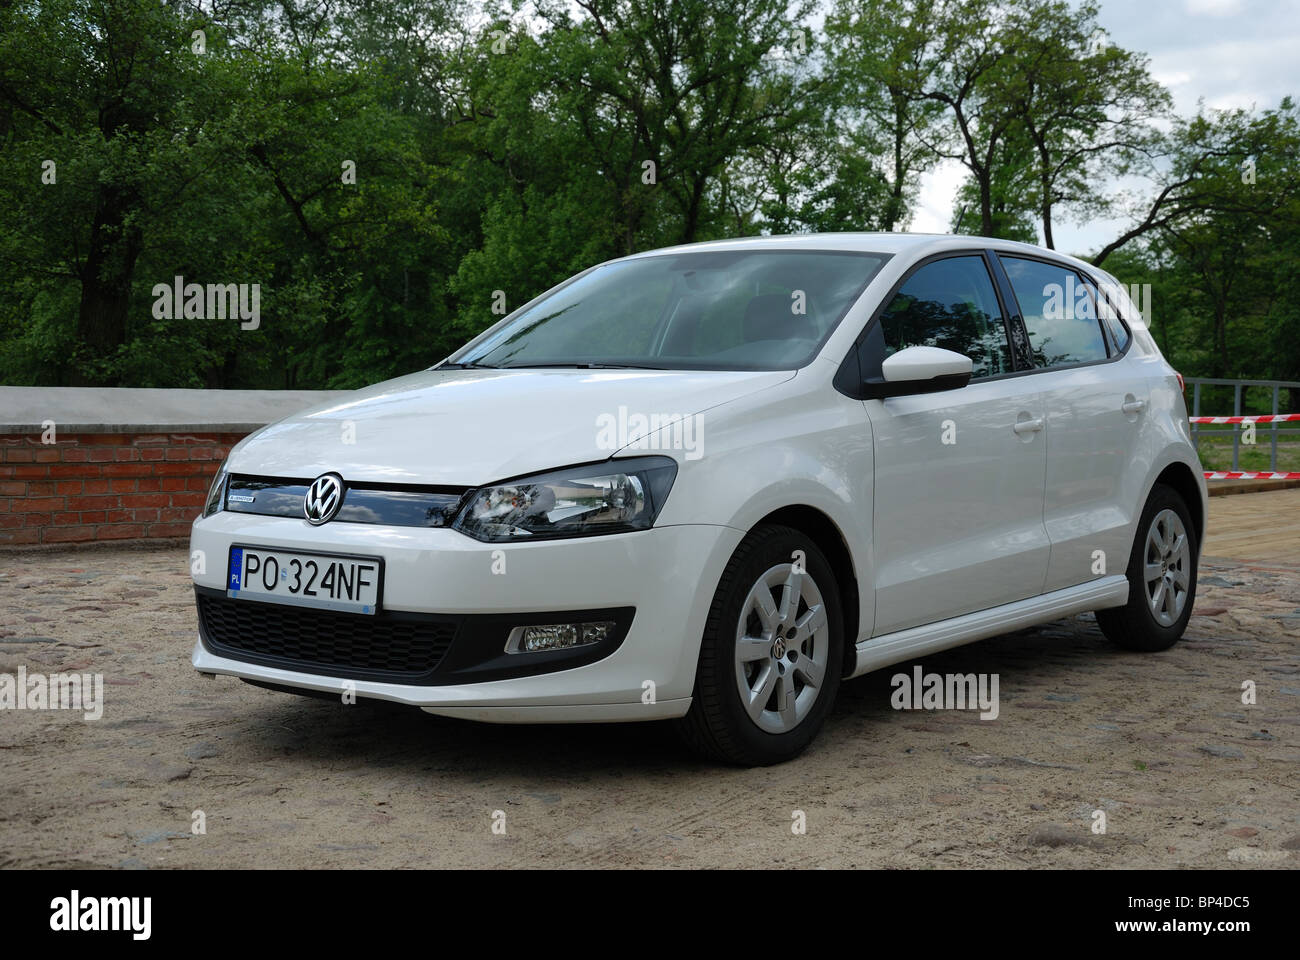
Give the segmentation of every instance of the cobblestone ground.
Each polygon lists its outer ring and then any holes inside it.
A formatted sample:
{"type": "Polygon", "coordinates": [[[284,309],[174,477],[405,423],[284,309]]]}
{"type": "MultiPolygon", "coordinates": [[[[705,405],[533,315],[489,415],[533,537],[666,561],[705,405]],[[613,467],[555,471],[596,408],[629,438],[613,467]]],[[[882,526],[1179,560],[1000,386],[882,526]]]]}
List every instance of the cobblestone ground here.
{"type": "Polygon", "coordinates": [[[337,704],[274,693],[227,678],[203,680],[188,665],[196,623],[184,550],[122,550],[0,555],[0,673],[98,672],[105,677],[105,708],[98,721],[65,711],[0,710],[0,867],[683,865],[732,866],[1296,867],[1300,841],[1300,564],[1206,558],[1195,616],[1185,640],[1168,652],[1144,656],[1117,651],[1102,639],[1090,614],[994,639],[924,660],[926,672],[999,674],[1002,713],[992,722],[968,712],[901,712],[890,708],[890,669],[848,683],[820,739],[801,760],[768,770],[726,770],[691,759],[662,725],[497,727],[435,718],[411,709],[337,704]],[[795,810],[806,814],[806,835],[791,832],[795,810]],[[1242,705],[1244,681],[1255,683],[1257,703],[1242,705]],[[206,834],[191,832],[194,811],[204,812],[206,834]],[[490,830],[496,810],[505,812],[505,835],[490,830]],[[1105,814],[1105,834],[1093,833],[1097,810],[1105,814]]]}

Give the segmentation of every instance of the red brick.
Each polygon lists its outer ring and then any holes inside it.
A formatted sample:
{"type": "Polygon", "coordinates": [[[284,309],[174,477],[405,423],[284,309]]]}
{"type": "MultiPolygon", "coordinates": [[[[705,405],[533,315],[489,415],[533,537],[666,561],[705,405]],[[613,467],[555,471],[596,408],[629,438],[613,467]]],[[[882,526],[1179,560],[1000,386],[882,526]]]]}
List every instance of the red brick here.
{"type": "Polygon", "coordinates": [[[83,492],[88,495],[95,494],[101,494],[109,492],[111,480],[105,479],[89,479],[84,481],[83,486],[83,492]]]}
{"type": "Polygon", "coordinates": [[[130,445],[133,440],[133,435],[125,434],[113,434],[98,433],[77,435],[80,442],[88,445],[101,446],[121,446],[130,445]]]}
{"type": "Polygon", "coordinates": [[[14,446],[5,448],[5,461],[11,463],[29,463],[34,461],[34,451],[26,447],[14,446]]]}
{"type": "Polygon", "coordinates": [[[164,507],[169,505],[169,499],[167,495],[159,494],[129,494],[121,496],[121,506],[130,508],[151,507],[164,507]]]}
{"type": "Polygon", "coordinates": [[[61,457],[61,451],[52,447],[46,447],[34,451],[34,458],[35,462],[44,463],[51,463],[60,461],[61,457]]]}
{"type": "Polygon", "coordinates": [[[0,513],[6,513],[10,512],[10,508],[11,500],[8,498],[0,498],[0,513]]]}
{"type": "Polygon", "coordinates": [[[162,477],[159,482],[161,491],[168,492],[182,491],[189,489],[189,485],[193,478],[177,477],[162,477]]]}
{"type": "Polygon", "coordinates": [[[204,476],[189,477],[186,482],[190,490],[206,492],[211,484],[211,476],[204,476]]]}
{"type": "Polygon", "coordinates": [[[27,497],[47,497],[56,495],[56,483],[53,481],[36,481],[27,484],[27,497]]]}
{"type": "Polygon", "coordinates": [[[63,451],[62,461],[66,463],[81,462],[88,462],[90,459],[90,455],[87,449],[79,447],[72,447],[63,451]]]}
{"type": "MultiPolygon", "coordinates": [[[[168,463],[160,463],[152,467],[144,465],[145,470],[159,476],[186,476],[193,475],[198,472],[199,468],[197,464],[170,462],[168,463]]],[[[124,467],[133,465],[119,465],[124,467]]]]}
{"type": "Polygon", "coordinates": [[[160,490],[162,479],[167,479],[169,478],[143,477],[139,479],[137,488],[138,492],[156,492],[160,490]]]}
{"type": "Polygon", "coordinates": [[[169,443],[170,439],[167,435],[154,435],[142,434],[135,436],[134,441],[135,445],[150,444],[165,444],[169,443]]]}
{"type": "Polygon", "coordinates": [[[110,481],[110,490],[115,493],[133,493],[137,492],[140,481],[133,478],[115,478],[110,481]]]}
{"type": "Polygon", "coordinates": [[[52,465],[43,469],[47,470],[49,476],[59,478],[69,478],[73,477],[82,478],[99,476],[103,468],[96,464],[87,463],[83,464],[71,464],[66,463],[52,465]]]}
{"type": "Polygon", "coordinates": [[[132,519],[137,522],[152,523],[162,519],[159,508],[137,508],[132,511],[132,519]]]}
{"type": "Polygon", "coordinates": [[[97,539],[106,540],[139,538],[145,535],[145,527],[141,524],[106,524],[95,528],[97,532],[97,539]]]}
{"type": "Polygon", "coordinates": [[[14,476],[15,467],[11,465],[0,465],[0,478],[10,478],[14,476]]]}
{"type": "Polygon", "coordinates": [[[183,447],[169,447],[166,451],[165,459],[169,461],[189,460],[189,452],[187,448],[183,447]]]}
{"type": "Polygon", "coordinates": [[[0,529],[12,529],[24,526],[24,515],[14,514],[5,514],[0,516],[0,529]]]}
{"type": "Polygon", "coordinates": [[[90,462],[112,462],[115,457],[115,449],[108,447],[88,447],[90,462]]]}
{"type": "Polygon", "coordinates": [[[0,482],[0,496],[23,496],[27,486],[26,482],[16,481],[0,482]]]}
{"type": "Polygon", "coordinates": [[[144,448],[140,450],[140,459],[146,461],[157,461],[164,459],[165,451],[161,448],[144,448]]]}
{"type": "Polygon", "coordinates": [[[57,512],[52,515],[51,520],[51,524],[65,526],[70,525],[74,525],[80,522],[83,515],[77,512],[57,512]]]}
{"type": "Polygon", "coordinates": [[[159,465],[157,469],[145,463],[126,463],[122,464],[115,463],[105,465],[101,469],[104,476],[115,477],[139,477],[151,475],[156,469],[161,470],[164,465],[159,465]]]}
{"type": "Polygon", "coordinates": [[[16,502],[14,512],[22,513],[33,512],[45,512],[65,509],[65,498],[53,497],[40,497],[34,498],[28,497],[16,502]]]}
{"type": "Polygon", "coordinates": [[[0,542],[11,544],[35,544],[41,541],[42,528],[25,528],[25,529],[0,532],[0,542]]]}
{"type": "Polygon", "coordinates": [[[119,462],[132,461],[136,461],[140,460],[140,451],[132,447],[117,448],[114,452],[114,459],[119,462]]]}
{"type": "Polygon", "coordinates": [[[55,485],[56,488],[55,492],[59,495],[73,495],[82,493],[84,484],[82,480],[68,480],[64,481],[58,481],[55,485]]]}
{"type": "Polygon", "coordinates": [[[194,460],[212,460],[212,447],[201,447],[197,446],[189,448],[189,459],[194,460]]]}
{"type": "Polygon", "coordinates": [[[80,542],[96,539],[96,528],[89,525],[80,525],[64,527],[51,527],[44,532],[44,542],[48,543],[61,542],[80,542]]]}
{"type": "Polygon", "coordinates": [[[13,516],[20,516],[25,519],[24,526],[29,527],[42,527],[50,524],[52,515],[49,513],[27,513],[13,516]]]}
{"type": "Polygon", "coordinates": [[[200,511],[199,507],[183,506],[174,506],[160,510],[159,520],[165,522],[181,522],[179,521],[191,522],[198,517],[200,511]]]}
{"type": "Polygon", "coordinates": [[[110,509],[106,511],[105,523],[117,523],[128,522],[133,519],[133,511],[124,509],[110,509]]]}
{"type": "Polygon", "coordinates": [[[173,494],[170,498],[170,505],[174,507],[190,507],[197,508],[202,507],[205,502],[206,498],[205,494],[196,492],[191,493],[173,494]]]}
{"type": "Polygon", "coordinates": [[[190,531],[190,523],[159,523],[153,524],[149,527],[149,537],[184,537],[189,535],[190,531]]]}
{"type": "Polygon", "coordinates": [[[96,511],[85,511],[80,514],[80,522],[88,524],[95,523],[103,523],[107,521],[108,511],[98,510],[96,511]]]}
{"type": "Polygon", "coordinates": [[[69,497],[67,503],[68,509],[81,510],[113,509],[121,506],[120,497],[115,495],[69,497]]]}
{"type": "Polygon", "coordinates": [[[41,479],[55,475],[53,471],[64,470],[74,470],[78,468],[61,465],[47,466],[49,465],[27,465],[11,467],[13,479],[41,479]]]}

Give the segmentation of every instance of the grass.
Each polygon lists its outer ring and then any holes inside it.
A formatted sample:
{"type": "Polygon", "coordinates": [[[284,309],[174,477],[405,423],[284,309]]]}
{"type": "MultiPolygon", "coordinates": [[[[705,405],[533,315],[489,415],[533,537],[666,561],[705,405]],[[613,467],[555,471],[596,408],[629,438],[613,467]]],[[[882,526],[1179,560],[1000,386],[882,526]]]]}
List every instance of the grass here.
{"type": "MultiPolygon", "coordinates": [[[[1224,430],[1212,430],[1208,427],[1200,436],[1198,449],[1201,461],[1206,470],[1225,471],[1232,469],[1232,432],[1224,430]],[[1213,436],[1219,432],[1223,436],[1213,436]]],[[[1254,472],[1270,470],[1271,445],[1268,425],[1257,425],[1255,445],[1242,443],[1239,448],[1238,470],[1254,472]]],[[[1278,438],[1278,456],[1276,470],[1280,472],[1300,472],[1300,437],[1294,436],[1278,438]]],[[[1283,424],[1288,427],[1294,424],[1283,424]]]]}

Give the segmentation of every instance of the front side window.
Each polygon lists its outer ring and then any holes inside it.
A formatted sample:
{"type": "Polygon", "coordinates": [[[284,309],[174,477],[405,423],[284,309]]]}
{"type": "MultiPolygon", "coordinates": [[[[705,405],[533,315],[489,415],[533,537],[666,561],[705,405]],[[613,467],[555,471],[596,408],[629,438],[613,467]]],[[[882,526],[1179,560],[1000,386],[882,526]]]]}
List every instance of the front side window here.
{"type": "Polygon", "coordinates": [[[1041,367],[1056,367],[1105,360],[1108,355],[1093,291],[1072,269],[1043,262],[1002,255],[1000,259],[1013,289],[1028,335],[1035,364],[1041,367]]]}
{"type": "Polygon", "coordinates": [[[794,369],[809,362],[890,255],[836,251],[742,250],[667,254],[614,262],[594,269],[510,319],[486,339],[454,355],[448,363],[489,367],[602,366],[660,369],[718,369],[763,370],[794,369]]]}
{"type": "Polygon", "coordinates": [[[861,369],[866,380],[882,379],[881,366],[885,358],[909,346],[933,346],[963,354],[971,359],[973,379],[1013,372],[1003,315],[983,256],[973,255],[946,258],[924,265],[906,280],[869,330],[860,354],[861,369]]]}

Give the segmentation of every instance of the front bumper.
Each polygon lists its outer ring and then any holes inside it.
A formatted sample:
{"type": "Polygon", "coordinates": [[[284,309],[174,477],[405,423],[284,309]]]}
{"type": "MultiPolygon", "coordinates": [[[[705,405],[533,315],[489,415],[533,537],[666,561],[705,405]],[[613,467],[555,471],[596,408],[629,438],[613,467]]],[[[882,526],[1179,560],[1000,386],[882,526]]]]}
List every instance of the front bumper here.
{"type": "Polygon", "coordinates": [[[634,607],[630,629],[615,650],[596,662],[529,675],[475,682],[449,682],[435,675],[416,683],[331,675],[291,664],[257,663],[196,642],[191,662],[201,673],[233,676],[276,685],[407,703],[441,715],[496,722],[583,722],[648,720],[682,716],[689,708],[700,639],[718,577],[744,533],[729,527],[706,525],[667,526],[630,534],[531,543],[487,544],[451,530],[335,523],[314,528],[303,520],[222,512],[195,522],[190,540],[196,586],[223,591],[229,547],[234,543],[383,557],[384,563],[384,610],[497,619],[517,613],[523,623],[549,612],[634,607]]]}

